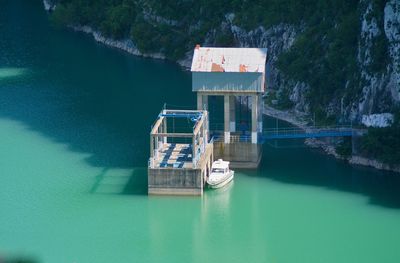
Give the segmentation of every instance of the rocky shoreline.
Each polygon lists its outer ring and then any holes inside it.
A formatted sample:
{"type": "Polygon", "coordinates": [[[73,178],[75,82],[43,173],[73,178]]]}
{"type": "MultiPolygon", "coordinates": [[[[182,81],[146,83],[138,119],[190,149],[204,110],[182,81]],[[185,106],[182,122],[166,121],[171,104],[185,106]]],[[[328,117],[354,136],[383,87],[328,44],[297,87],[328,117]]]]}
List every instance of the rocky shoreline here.
{"type": "Polygon", "coordinates": [[[157,59],[165,59],[164,55],[160,53],[143,53],[139,51],[139,50],[131,39],[117,40],[110,38],[106,37],[98,31],[92,29],[91,27],[87,26],[71,26],[69,27],[75,31],[83,32],[92,35],[95,40],[96,41],[111,47],[119,49],[127,52],[133,55],[152,58],[157,59]]]}
{"type": "MultiPolygon", "coordinates": [[[[381,170],[391,171],[400,173],[400,166],[391,166],[374,159],[367,158],[362,156],[354,155],[348,158],[345,158],[339,155],[336,151],[335,146],[330,143],[326,142],[322,140],[314,139],[306,139],[305,144],[309,147],[313,148],[320,149],[325,153],[334,157],[341,160],[347,161],[349,164],[356,165],[366,166],[381,170]]],[[[307,129],[307,120],[306,122],[305,117],[302,113],[291,111],[284,111],[278,110],[268,106],[264,106],[264,114],[287,122],[292,124],[302,129],[307,129]]]]}
{"type": "MultiPolygon", "coordinates": [[[[133,55],[148,58],[165,60],[166,58],[164,54],[160,53],[144,53],[140,52],[134,42],[130,39],[117,40],[104,36],[101,32],[94,30],[88,26],[70,26],[71,29],[78,32],[82,32],[93,36],[94,40],[110,47],[119,49],[129,53],[133,55]]],[[[191,52],[190,54],[186,54],[185,58],[178,61],[175,61],[185,70],[190,70],[191,62],[191,52]]]]}
{"type": "MultiPolygon", "coordinates": [[[[72,25],[68,27],[73,30],[78,32],[82,32],[91,35],[94,39],[94,40],[105,45],[122,50],[136,56],[140,56],[145,57],[156,59],[165,59],[164,55],[160,53],[144,53],[140,52],[134,42],[130,39],[117,40],[104,36],[101,32],[94,29],[88,26],[74,26],[72,25]]],[[[43,0],[43,6],[46,11],[51,12],[55,10],[56,6],[55,4],[48,0],[43,0]]],[[[183,59],[181,63],[186,63],[183,59]]]]}

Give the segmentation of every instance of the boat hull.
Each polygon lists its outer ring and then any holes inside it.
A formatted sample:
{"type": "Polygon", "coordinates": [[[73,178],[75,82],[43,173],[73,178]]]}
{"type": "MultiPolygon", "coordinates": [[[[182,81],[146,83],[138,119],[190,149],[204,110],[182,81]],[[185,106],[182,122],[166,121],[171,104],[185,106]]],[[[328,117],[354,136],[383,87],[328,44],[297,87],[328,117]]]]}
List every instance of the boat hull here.
{"type": "Polygon", "coordinates": [[[207,185],[208,183],[209,187],[215,189],[224,187],[226,185],[232,181],[234,177],[234,171],[230,171],[229,176],[226,177],[222,180],[216,182],[212,182],[208,180],[207,181],[207,185]]]}

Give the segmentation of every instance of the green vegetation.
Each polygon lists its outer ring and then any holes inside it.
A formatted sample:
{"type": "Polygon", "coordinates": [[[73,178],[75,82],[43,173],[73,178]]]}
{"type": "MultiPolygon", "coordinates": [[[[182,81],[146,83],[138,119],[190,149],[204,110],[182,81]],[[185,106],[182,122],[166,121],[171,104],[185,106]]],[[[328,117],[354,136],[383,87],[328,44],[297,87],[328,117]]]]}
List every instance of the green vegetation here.
{"type": "Polygon", "coordinates": [[[400,111],[397,111],[393,125],[391,127],[383,128],[369,128],[367,135],[363,136],[362,141],[362,154],[374,158],[386,163],[391,164],[399,164],[400,162],[400,111]]]}
{"type": "MultiPolygon", "coordinates": [[[[372,39],[371,56],[372,58],[371,63],[369,66],[369,70],[373,72],[383,72],[386,68],[386,66],[389,60],[389,56],[388,45],[387,40],[383,33],[379,33],[376,37],[372,39]]],[[[386,0],[372,0],[373,8],[371,13],[367,16],[367,20],[375,19],[379,29],[380,29],[380,32],[384,32],[384,20],[383,16],[385,4],[386,4],[386,0]]]]}
{"type": "Polygon", "coordinates": [[[344,137],[342,141],[335,147],[336,151],[341,157],[346,158],[350,157],[352,154],[352,141],[351,137],[344,137]]]}
{"type": "Polygon", "coordinates": [[[332,68],[346,68],[333,74],[329,81],[329,93],[326,97],[333,93],[330,89],[335,85],[343,87],[343,83],[354,68],[357,34],[359,30],[358,1],[354,0],[306,0],[302,1],[292,0],[255,0],[251,1],[229,0],[214,1],[210,0],[179,0],[175,1],[161,0],[58,0],[58,6],[53,15],[53,20],[60,24],[69,25],[88,25],[99,30],[109,37],[118,38],[132,37],[142,52],[163,52],[169,58],[175,60],[183,57],[184,53],[195,45],[204,41],[207,33],[216,29],[215,45],[230,46],[235,45],[233,36],[231,32],[220,27],[227,14],[231,13],[235,14],[234,23],[246,29],[252,29],[262,25],[266,28],[279,23],[302,24],[306,29],[295,45],[294,50],[282,56],[280,67],[290,77],[297,80],[305,79],[316,71],[315,83],[319,83],[322,75],[332,68]],[[319,62],[327,63],[321,68],[317,68],[319,62]]]}
{"type": "Polygon", "coordinates": [[[88,25],[100,31],[107,36],[118,39],[131,37],[143,53],[159,52],[164,53],[169,59],[174,60],[182,58],[187,50],[192,49],[195,44],[204,42],[207,32],[217,27],[216,42],[222,46],[231,46],[234,42],[233,35],[218,28],[221,23],[225,18],[226,13],[233,11],[231,1],[226,0],[214,1],[183,1],[151,0],[145,1],[131,0],[59,0],[58,5],[52,17],[55,23],[65,25],[88,25]]]}
{"type": "Polygon", "coordinates": [[[310,90],[306,95],[307,99],[310,103],[310,110],[316,113],[318,120],[335,120],[334,116],[328,116],[326,112],[326,107],[333,98],[345,97],[346,100],[351,100],[359,87],[359,70],[357,64],[357,48],[358,38],[360,30],[359,13],[357,1],[320,1],[316,7],[316,11],[307,20],[307,26],[305,31],[296,41],[293,47],[289,52],[281,55],[278,66],[285,75],[295,80],[304,82],[309,84],[310,90]],[[328,3],[332,3],[330,7],[325,6],[328,3]]]}
{"type": "Polygon", "coordinates": [[[374,72],[384,72],[389,61],[389,57],[388,44],[387,38],[382,34],[378,36],[378,37],[374,39],[373,44],[371,50],[371,54],[372,60],[370,65],[369,66],[371,71],[374,72]]]}
{"type": "Polygon", "coordinates": [[[275,106],[276,108],[281,109],[283,110],[292,108],[294,105],[294,103],[290,100],[289,95],[290,95],[290,91],[288,88],[284,88],[277,95],[277,103],[275,106]]]}

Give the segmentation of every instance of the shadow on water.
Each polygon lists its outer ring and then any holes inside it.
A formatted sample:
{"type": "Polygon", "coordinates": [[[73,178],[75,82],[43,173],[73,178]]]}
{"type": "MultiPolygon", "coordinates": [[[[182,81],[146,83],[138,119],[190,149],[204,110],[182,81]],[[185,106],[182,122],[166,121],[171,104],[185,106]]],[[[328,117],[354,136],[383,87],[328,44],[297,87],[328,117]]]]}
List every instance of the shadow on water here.
{"type": "Polygon", "coordinates": [[[127,175],[117,175],[119,176],[112,175],[108,175],[109,168],[104,168],[99,175],[96,176],[95,181],[91,188],[89,192],[93,194],[111,194],[134,195],[147,195],[147,183],[146,168],[137,168],[133,169],[131,173],[127,175]]]}
{"type": "Polygon", "coordinates": [[[23,256],[18,256],[11,258],[2,258],[0,255],[0,263],[39,263],[40,261],[35,258],[31,257],[23,256]]]}
{"type": "Polygon", "coordinates": [[[367,197],[370,204],[376,205],[388,208],[400,208],[400,175],[391,172],[375,170],[370,168],[350,165],[341,160],[337,160],[332,157],[321,153],[320,151],[307,148],[289,148],[277,149],[265,144],[262,164],[258,173],[249,173],[254,176],[260,176],[284,183],[320,187],[333,190],[359,194],[367,197]]]}
{"type": "MultiPolygon", "coordinates": [[[[195,97],[192,93],[190,75],[180,69],[178,65],[158,60],[138,58],[120,51],[109,48],[97,43],[88,35],[55,28],[51,25],[40,1],[18,1],[5,1],[0,10],[0,73],[4,76],[0,80],[0,118],[16,120],[54,142],[67,145],[68,150],[89,155],[84,159],[90,166],[108,169],[133,169],[146,167],[149,153],[148,136],[152,124],[165,102],[180,105],[195,105],[195,97]],[[30,74],[23,74],[26,70],[30,74]]],[[[146,171],[141,173],[133,172],[121,194],[143,194],[147,188],[145,183],[146,171]]],[[[96,179],[93,189],[108,177],[101,173],[96,179]]]]}
{"type": "Polygon", "coordinates": [[[127,195],[147,195],[147,187],[148,183],[147,172],[142,171],[141,173],[133,172],[132,173],[122,192],[122,194],[127,195]],[[145,175],[147,176],[142,176],[145,175]]]}

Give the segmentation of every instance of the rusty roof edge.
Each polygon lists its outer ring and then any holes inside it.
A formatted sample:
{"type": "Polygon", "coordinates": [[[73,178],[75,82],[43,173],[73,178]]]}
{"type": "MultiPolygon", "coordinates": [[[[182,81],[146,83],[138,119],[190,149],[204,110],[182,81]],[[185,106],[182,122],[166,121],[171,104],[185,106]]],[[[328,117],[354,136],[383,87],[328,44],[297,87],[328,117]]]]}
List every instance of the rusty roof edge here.
{"type": "MultiPolygon", "coordinates": [[[[216,71],[212,69],[217,66],[222,68],[223,72],[248,73],[265,73],[268,54],[268,48],[229,48],[207,47],[201,47],[197,45],[194,50],[192,62],[191,67],[191,72],[221,72],[221,70],[216,71]],[[207,55],[209,51],[213,51],[217,50],[230,50],[227,52],[231,52],[235,49],[238,53],[238,57],[243,56],[243,52],[247,51],[251,52],[258,51],[262,54],[253,53],[248,56],[255,56],[255,60],[258,59],[260,63],[254,63],[254,64],[243,61],[235,61],[233,64],[228,61],[226,64],[226,54],[222,53],[212,54],[207,59],[207,55]],[[215,63],[214,59],[218,56],[222,56],[222,63],[215,63]],[[207,52],[204,56],[206,57],[199,59],[200,52],[207,52]],[[237,69],[232,69],[237,67],[237,69]],[[249,71],[249,66],[251,68],[249,71]]],[[[232,58],[232,54],[229,54],[228,57],[232,58]]]]}

